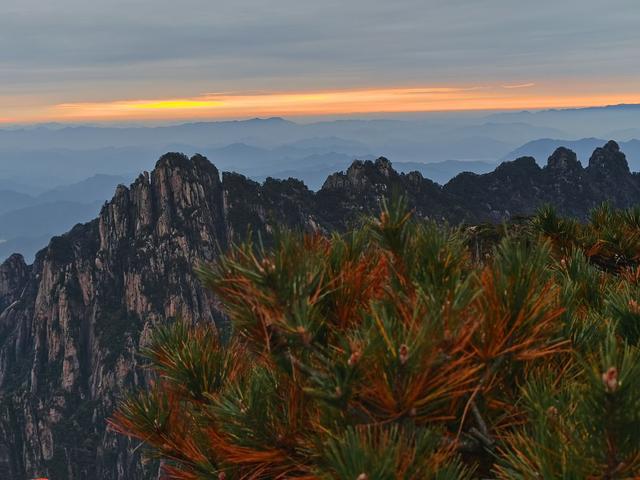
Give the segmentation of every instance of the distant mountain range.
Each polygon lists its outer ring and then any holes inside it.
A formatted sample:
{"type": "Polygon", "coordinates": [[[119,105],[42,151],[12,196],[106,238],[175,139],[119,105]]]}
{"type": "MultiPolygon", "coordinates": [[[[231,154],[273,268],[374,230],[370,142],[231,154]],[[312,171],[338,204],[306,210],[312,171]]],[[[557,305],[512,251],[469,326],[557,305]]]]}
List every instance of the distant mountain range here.
{"type": "Polygon", "coordinates": [[[502,122],[482,122],[469,124],[468,120],[455,118],[408,120],[378,119],[369,120],[357,119],[299,123],[276,117],[272,118],[237,121],[200,122],[158,127],[123,127],[75,126],[58,128],[44,127],[17,129],[0,129],[0,150],[23,150],[25,146],[37,144],[39,149],[80,150],[112,148],[169,146],[173,144],[185,144],[199,147],[243,143],[270,148],[285,144],[296,145],[305,145],[312,139],[324,139],[321,144],[324,149],[327,145],[326,138],[342,147],[356,142],[372,147],[378,147],[396,138],[414,143],[429,139],[471,138],[492,140],[498,143],[521,143],[531,138],[561,134],[562,130],[516,121],[507,126],[502,122]]]}
{"type": "Polygon", "coordinates": [[[0,190],[0,215],[6,212],[19,209],[33,204],[34,198],[30,195],[10,190],[0,190]]]}
{"type": "Polygon", "coordinates": [[[504,123],[523,122],[530,125],[541,126],[553,129],[559,129],[566,133],[562,136],[552,135],[544,135],[545,137],[562,138],[579,138],[591,135],[607,138],[615,138],[621,140],[627,140],[637,136],[632,132],[637,132],[640,118],[640,104],[622,104],[597,107],[558,109],[552,109],[537,111],[525,111],[503,112],[490,115],[486,120],[497,123],[504,123]]]}
{"type": "Polygon", "coordinates": [[[314,156],[344,155],[353,159],[386,156],[400,162],[431,163],[453,160],[493,162],[523,143],[539,138],[567,138],[565,130],[518,121],[500,121],[463,116],[431,116],[427,118],[409,120],[387,119],[354,119],[300,123],[278,118],[217,122],[202,122],[156,127],[138,127],[78,126],[48,125],[0,130],[0,188],[5,183],[24,184],[32,189],[28,193],[83,180],[99,172],[112,175],[129,175],[154,167],[149,161],[167,151],[181,151],[191,154],[200,153],[213,159],[223,168],[262,178],[280,172],[301,172],[300,163],[312,170],[325,169],[344,162],[344,158],[326,159],[326,163],[309,165],[314,156]]]}
{"type": "Polygon", "coordinates": [[[116,185],[127,182],[127,177],[105,175],[95,175],[83,181],[65,186],[61,186],[36,195],[31,195],[9,190],[0,190],[0,261],[15,252],[19,252],[26,257],[31,262],[35,253],[45,245],[51,236],[64,232],[77,223],[88,221],[98,213],[102,204],[111,197],[116,185]]]}
{"type": "Polygon", "coordinates": [[[152,160],[167,151],[181,151],[191,154],[200,153],[215,160],[222,168],[261,178],[281,172],[305,173],[306,169],[329,171],[333,166],[344,163],[344,158],[327,158],[331,154],[357,158],[375,158],[382,156],[394,159],[396,163],[434,163],[448,161],[477,161],[495,163],[523,144],[541,138],[574,140],[589,137],[626,141],[640,137],[640,109],[636,104],[595,108],[510,112],[487,114],[467,113],[431,114],[411,119],[351,119],[318,121],[305,123],[279,118],[273,118],[215,122],[197,122],[163,126],[112,126],[51,124],[0,129],[0,188],[31,194],[41,192],[55,186],[81,181],[99,172],[111,175],[132,176],[137,172],[153,168],[152,160]],[[305,160],[316,155],[327,157],[325,163],[310,165],[305,160]],[[297,164],[306,164],[304,169],[297,168],[297,164]]]}
{"type": "Polygon", "coordinates": [[[477,174],[482,174],[490,172],[496,168],[497,164],[488,162],[476,161],[447,160],[442,162],[425,163],[409,162],[394,162],[394,168],[401,173],[409,173],[415,171],[419,172],[425,177],[441,185],[444,185],[459,174],[465,172],[477,174]]]}
{"type": "Polygon", "coordinates": [[[47,203],[65,201],[88,203],[99,200],[103,201],[110,198],[116,185],[126,182],[127,178],[123,176],[106,175],[98,174],[79,182],[68,185],[59,186],[38,194],[32,195],[8,189],[0,189],[0,214],[21,208],[47,203]]]}
{"type": "Polygon", "coordinates": [[[416,171],[442,185],[463,171],[481,174],[491,171],[498,162],[531,155],[542,165],[558,146],[565,145],[575,150],[584,164],[594,149],[608,138],[620,138],[632,171],[640,170],[640,145],[634,136],[640,137],[640,109],[636,104],[586,109],[549,110],[534,112],[506,112],[491,114],[435,114],[413,119],[345,119],[304,123],[278,118],[217,122],[200,122],[154,127],[51,124],[0,129],[0,260],[16,249],[30,259],[48,236],[63,232],[76,222],[86,220],[97,212],[97,203],[108,199],[116,184],[135,177],[138,172],[153,169],[153,160],[166,151],[182,151],[189,155],[201,154],[212,160],[221,170],[238,172],[260,183],[268,178],[301,180],[313,191],[319,190],[327,177],[334,172],[347,169],[355,159],[370,160],[383,156],[394,159],[394,166],[400,172],[416,171]],[[20,210],[21,219],[5,215],[20,210]],[[60,222],[55,227],[47,216],[60,222]],[[93,177],[99,172],[105,176],[93,177]]]}

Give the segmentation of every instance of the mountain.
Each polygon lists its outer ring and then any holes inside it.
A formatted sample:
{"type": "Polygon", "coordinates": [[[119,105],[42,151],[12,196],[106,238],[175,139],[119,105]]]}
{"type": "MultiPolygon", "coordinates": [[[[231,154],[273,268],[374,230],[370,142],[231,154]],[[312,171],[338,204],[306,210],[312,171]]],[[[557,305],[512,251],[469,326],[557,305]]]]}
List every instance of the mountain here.
{"type": "Polygon", "coordinates": [[[48,233],[38,236],[19,236],[8,239],[0,239],[0,262],[1,262],[8,258],[13,254],[17,252],[29,263],[33,262],[36,253],[49,243],[49,241],[54,234],[47,232],[48,233]]]}
{"type": "Polygon", "coordinates": [[[533,138],[560,137],[565,133],[562,129],[533,125],[523,122],[504,123],[488,121],[475,125],[471,125],[459,127],[454,131],[458,136],[471,138],[478,137],[492,138],[499,141],[507,143],[517,142],[523,143],[533,138]]]}
{"type": "Polygon", "coordinates": [[[127,177],[114,175],[96,174],[82,181],[67,185],[60,186],[47,191],[37,196],[37,202],[42,203],[69,201],[87,203],[98,201],[103,202],[111,197],[116,186],[127,181],[127,177]]]}
{"type": "Polygon", "coordinates": [[[624,141],[640,138],[640,128],[624,128],[626,129],[615,130],[610,132],[607,136],[609,138],[615,138],[624,141]]]}
{"type": "Polygon", "coordinates": [[[35,199],[30,195],[10,190],[0,190],[0,215],[9,211],[29,206],[35,203],[35,199]]]}
{"type": "Polygon", "coordinates": [[[36,194],[43,191],[43,189],[36,186],[32,185],[23,184],[14,180],[3,178],[0,181],[0,190],[6,191],[10,191],[23,194],[32,195],[36,194]]]}
{"type": "Polygon", "coordinates": [[[493,170],[496,166],[496,164],[480,161],[447,160],[442,162],[425,163],[411,162],[394,162],[393,165],[396,170],[403,173],[408,173],[412,171],[418,171],[424,176],[442,185],[446,183],[454,177],[463,172],[469,172],[479,174],[487,173],[493,170]]]}
{"type": "Polygon", "coordinates": [[[290,156],[298,155],[302,153],[306,155],[324,153],[328,151],[333,151],[342,153],[359,154],[364,154],[368,153],[369,147],[364,143],[354,140],[346,139],[334,136],[328,137],[314,137],[306,138],[287,144],[279,146],[274,149],[276,152],[290,156]]]}
{"type": "Polygon", "coordinates": [[[239,172],[244,173],[254,180],[263,181],[268,178],[283,179],[294,178],[303,181],[307,187],[314,191],[319,190],[329,174],[336,171],[346,169],[353,161],[355,156],[333,152],[322,154],[314,154],[287,162],[278,169],[255,169],[248,171],[250,172],[239,170],[239,172]]]}
{"type": "Polygon", "coordinates": [[[46,234],[50,235],[54,232],[67,230],[77,223],[88,221],[98,213],[103,202],[101,201],[86,203],[67,201],[60,201],[35,205],[12,211],[0,215],[0,238],[7,239],[23,236],[31,237],[46,234]]]}
{"type": "MultiPolygon", "coordinates": [[[[525,143],[539,138],[576,139],[591,135],[601,138],[631,139],[640,122],[640,108],[632,105],[586,109],[547,110],[532,112],[505,112],[488,115],[483,113],[429,114],[407,119],[343,119],[302,123],[279,118],[213,122],[199,122],[159,126],[43,125],[0,129],[0,188],[26,193],[40,192],[52,186],[78,182],[98,172],[110,175],[123,175],[153,168],[149,160],[157,158],[166,151],[183,151],[189,154],[202,153],[224,168],[263,178],[278,172],[301,169],[275,162],[273,170],[268,171],[269,159],[293,161],[310,155],[343,154],[356,158],[385,156],[397,162],[433,163],[450,160],[494,162],[525,143]],[[27,189],[12,187],[11,183],[25,185],[27,189]],[[255,175],[250,170],[256,168],[263,169],[255,175]]],[[[321,166],[312,166],[309,170],[318,170],[321,166]]]]}
{"type": "Polygon", "coordinates": [[[386,156],[400,162],[416,162],[425,163],[452,160],[494,161],[525,142],[542,137],[563,138],[568,135],[561,129],[529,124],[525,122],[492,121],[460,113],[455,115],[436,115],[408,120],[392,119],[354,119],[300,123],[278,118],[259,119],[225,122],[202,122],[160,126],[138,126],[44,125],[0,130],[0,189],[23,190],[2,186],[3,182],[23,183],[31,189],[27,193],[80,181],[98,172],[111,175],[120,175],[151,169],[154,165],[148,161],[167,151],[182,151],[189,154],[202,153],[222,167],[253,176],[269,176],[276,172],[295,169],[294,160],[314,155],[343,154],[355,158],[386,156]],[[250,171],[257,168],[262,170],[256,174],[250,171]]]}
{"type": "Polygon", "coordinates": [[[547,201],[555,204],[560,212],[584,218],[590,208],[607,199],[619,207],[640,203],[640,176],[629,172],[626,158],[614,141],[596,149],[584,169],[573,152],[565,148],[557,149],[542,168],[529,156],[502,164],[487,174],[462,173],[442,187],[417,172],[398,173],[387,159],[354,162],[344,171],[330,175],[317,193],[310,190],[300,181],[267,179],[261,184],[234,172],[222,174],[203,156],[163,155],[151,173],[140,175],[130,187],[119,186],[110,202],[103,206],[97,218],[51,240],[29,266],[20,255],[13,255],[0,265],[0,478],[129,479],[156,478],[158,465],[142,462],[137,444],[108,431],[105,422],[124,391],[149,384],[148,372],[137,354],[153,326],[178,316],[191,321],[224,322],[215,299],[201,287],[192,270],[202,262],[210,262],[235,238],[244,238],[250,230],[268,242],[273,230],[283,226],[318,232],[342,231],[367,213],[378,211],[380,198],[396,192],[404,194],[418,215],[459,222],[499,221],[530,212],[547,201]]]}
{"type": "Polygon", "coordinates": [[[116,186],[127,181],[127,177],[98,174],[79,182],[68,185],[62,185],[35,195],[17,191],[0,189],[0,214],[18,210],[27,207],[57,202],[66,202],[89,203],[97,201],[105,201],[111,197],[116,186]]]}
{"type": "Polygon", "coordinates": [[[139,172],[152,166],[149,158],[156,158],[167,150],[161,148],[131,147],[110,147],[91,149],[47,148],[43,145],[39,145],[36,139],[35,146],[31,141],[21,148],[5,149],[0,142],[0,178],[13,179],[12,182],[27,185],[34,191],[41,193],[53,188],[83,181],[99,172],[113,176],[122,176],[131,172],[139,172]]]}
{"type": "MultiPolygon", "coordinates": [[[[604,143],[604,140],[596,138],[585,138],[577,140],[569,140],[544,138],[529,142],[514,150],[509,153],[502,158],[503,161],[524,156],[531,156],[538,159],[545,158],[558,148],[563,146],[572,150],[577,154],[577,158],[583,161],[587,160],[595,148],[604,143]]],[[[626,154],[631,171],[640,171],[640,140],[633,139],[628,141],[619,143],[620,147],[626,154]]]]}
{"type": "Polygon", "coordinates": [[[541,110],[537,111],[523,111],[503,112],[490,115],[484,120],[494,123],[526,123],[534,126],[564,130],[566,136],[577,138],[584,137],[587,132],[591,135],[609,137],[613,132],[622,131],[632,128],[636,128],[640,121],[640,104],[623,104],[598,107],[541,110]]]}
{"type": "Polygon", "coordinates": [[[19,255],[11,257],[0,266],[0,340],[0,382],[2,390],[0,397],[0,459],[4,459],[0,477],[21,479],[42,476],[67,479],[88,478],[142,478],[140,461],[131,456],[135,446],[108,432],[102,420],[114,407],[123,386],[144,382],[144,371],[138,367],[137,349],[152,324],[177,315],[194,320],[212,321],[216,318],[214,304],[200,288],[191,270],[196,261],[211,260],[219,244],[224,246],[226,233],[224,221],[222,189],[217,170],[207,160],[196,158],[192,161],[176,155],[164,157],[152,174],[140,176],[130,188],[119,187],[112,201],[104,206],[98,218],[86,224],[76,226],[67,234],[52,239],[47,248],[38,254],[33,266],[27,266],[19,255]]]}
{"type": "Polygon", "coordinates": [[[10,191],[0,191],[0,260],[7,258],[11,253],[19,252],[31,262],[36,252],[46,245],[50,237],[64,232],[77,223],[87,221],[96,216],[102,203],[109,199],[117,185],[126,181],[126,176],[95,175],[87,179],[77,183],[57,187],[34,196],[10,191]]]}
{"type": "Polygon", "coordinates": [[[237,121],[207,122],[188,123],[177,125],[150,127],[139,126],[129,127],[67,126],[63,128],[50,128],[43,126],[10,130],[0,129],[0,146],[4,149],[23,149],[25,145],[32,145],[35,138],[40,148],[57,149],[71,149],[75,150],[138,147],[155,147],[172,143],[183,143],[197,145],[209,145],[219,143],[230,143],[227,139],[232,138],[239,142],[251,143],[247,140],[256,139],[269,143],[269,139],[274,137],[295,140],[295,132],[299,125],[280,118],[268,118],[237,121]]]}

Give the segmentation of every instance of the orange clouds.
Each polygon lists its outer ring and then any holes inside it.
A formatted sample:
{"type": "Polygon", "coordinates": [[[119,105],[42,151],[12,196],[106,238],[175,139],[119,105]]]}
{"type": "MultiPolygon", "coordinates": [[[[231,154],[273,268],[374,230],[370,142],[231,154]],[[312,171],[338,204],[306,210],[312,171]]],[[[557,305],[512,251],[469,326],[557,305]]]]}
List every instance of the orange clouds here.
{"type": "Polygon", "coordinates": [[[211,94],[182,98],[119,100],[113,101],[65,103],[42,107],[37,113],[32,109],[29,118],[13,118],[22,121],[99,121],[215,119],[261,116],[310,116],[329,115],[473,110],[528,109],[595,106],[622,103],[640,103],[640,94],[629,93],[613,94],[590,92],[588,88],[556,91],[549,87],[544,88],[532,83],[508,84],[497,87],[460,86],[401,88],[373,88],[308,92],[225,93],[211,94]]]}
{"type": "Polygon", "coordinates": [[[440,87],[436,88],[413,88],[346,90],[333,91],[247,94],[206,94],[198,97],[156,100],[142,100],[62,104],[55,107],[56,113],[66,119],[127,118],[143,119],[158,118],[167,115],[173,118],[190,117],[210,117],[214,118],[254,116],[285,115],[289,116],[358,113],[415,111],[461,108],[474,97],[466,93],[474,90],[469,88],[459,88],[440,87]]]}

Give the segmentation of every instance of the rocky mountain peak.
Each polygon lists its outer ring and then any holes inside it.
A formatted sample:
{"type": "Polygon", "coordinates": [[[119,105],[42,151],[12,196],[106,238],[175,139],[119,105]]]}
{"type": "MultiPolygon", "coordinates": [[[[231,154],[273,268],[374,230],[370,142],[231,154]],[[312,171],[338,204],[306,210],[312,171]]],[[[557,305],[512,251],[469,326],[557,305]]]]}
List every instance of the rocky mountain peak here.
{"type": "Polygon", "coordinates": [[[385,184],[392,179],[398,177],[398,173],[393,169],[390,161],[384,157],[380,157],[374,161],[368,160],[357,160],[353,161],[346,171],[333,174],[328,177],[322,188],[323,190],[340,189],[348,188],[359,191],[366,190],[372,186],[385,184]]]}
{"type": "Polygon", "coordinates": [[[502,178],[521,177],[539,173],[541,170],[536,161],[533,157],[526,156],[524,157],[520,157],[512,161],[507,161],[500,164],[494,171],[495,175],[502,178]]]}
{"type": "Polygon", "coordinates": [[[609,140],[605,145],[603,149],[612,153],[616,153],[620,152],[620,148],[617,142],[613,140],[609,140]]]}
{"type": "Polygon", "coordinates": [[[217,168],[201,155],[195,155],[191,159],[180,153],[167,153],[160,158],[151,174],[143,172],[130,187],[119,186],[111,202],[104,206],[99,217],[101,251],[108,250],[120,241],[146,237],[153,235],[160,237],[175,235],[182,236],[184,231],[198,233],[198,243],[208,245],[211,250],[216,242],[224,239],[224,222],[221,210],[222,186],[217,168]],[[220,234],[220,238],[214,238],[204,229],[200,227],[205,224],[214,226],[213,234],[220,234]]]}
{"type": "Polygon", "coordinates": [[[597,176],[606,177],[613,177],[628,176],[630,172],[627,160],[625,154],[621,152],[618,144],[615,141],[611,140],[602,147],[597,148],[590,157],[588,170],[597,176]]]}
{"type": "Polygon", "coordinates": [[[392,167],[391,162],[387,158],[383,157],[379,157],[379,158],[375,160],[375,166],[378,171],[383,175],[388,178],[391,176],[392,172],[395,173],[395,171],[392,167]]]}
{"type": "Polygon", "coordinates": [[[550,170],[562,172],[569,172],[583,169],[574,151],[564,147],[558,147],[547,160],[547,168],[550,170]]]}

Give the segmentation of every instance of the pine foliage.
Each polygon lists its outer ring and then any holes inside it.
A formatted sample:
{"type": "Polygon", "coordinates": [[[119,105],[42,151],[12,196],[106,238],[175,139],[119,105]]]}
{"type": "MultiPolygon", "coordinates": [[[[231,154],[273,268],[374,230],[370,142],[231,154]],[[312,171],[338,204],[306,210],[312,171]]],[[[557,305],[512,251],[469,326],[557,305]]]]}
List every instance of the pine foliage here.
{"type": "Polygon", "coordinates": [[[123,401],[111,422],[113,429],[144,442],[147,454],[163,459],[166,479],[349,479],[356,480],[497,478],[502,479],[638,478],[640,472],[640,210],[617,211],[606,205],[596,209],[586,225],[561,217],[546,207],[530,220],[514,226],[455,228],[413,218],[401,201],[383,205],[381,216],[348,233],[327,236],[280,232],[269,249],[250,241],[231,249],[215,263],[199,271],[203,283],[219,297],[229,321],[229,331],[223,337],[213,326],[178,323],[158,328],[144,353],[157,383],[123,401]],[[486,255],[477,248],[482,234],[498,240],[486,255]]]}

